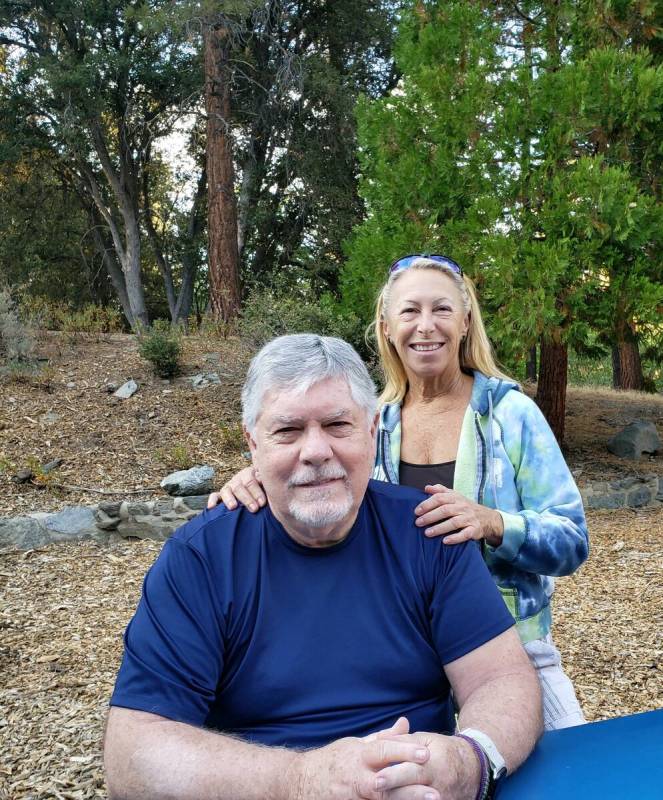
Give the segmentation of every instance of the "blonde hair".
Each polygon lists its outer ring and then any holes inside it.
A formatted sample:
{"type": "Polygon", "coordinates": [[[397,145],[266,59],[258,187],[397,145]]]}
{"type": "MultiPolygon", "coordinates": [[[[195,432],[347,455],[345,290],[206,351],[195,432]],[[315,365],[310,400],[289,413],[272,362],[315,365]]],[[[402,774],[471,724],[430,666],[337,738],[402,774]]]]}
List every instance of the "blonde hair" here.
{"type": "Polygon", "coordinates": [[[511,380],[498,366],[489,340],[484,327],[475,288],[469,277],[460,275],[447,266],[434,260],[423,257],[414,261],[408,268],[392,272],[378,295],[374,325],[378,349],[385,378],[385,386],[379,398],[380,403],[401,402],[406,394],[408,386],[407,375],[397,351],[387,338],[384,331],[383,322],[390,303],[392,288],[402,274],[409,271],[435,270],[451,278],[459,292],[465,313],[468,317],[468,331],[460,345],[459,358],[461,371],[476,370],[490,377],[495,377],[511,380]]]}

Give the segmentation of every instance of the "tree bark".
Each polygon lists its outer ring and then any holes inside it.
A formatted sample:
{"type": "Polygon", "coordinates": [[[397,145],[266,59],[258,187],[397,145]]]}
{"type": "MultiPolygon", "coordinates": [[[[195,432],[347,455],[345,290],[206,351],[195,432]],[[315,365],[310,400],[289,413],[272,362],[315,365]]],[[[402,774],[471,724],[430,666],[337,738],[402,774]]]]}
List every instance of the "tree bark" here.
{"type": "Polygon", "coordinates": [[[526,364],[526,378],[528,381],[535,382],[537,381],[537,346],[535,344],[529,349],[526,364]]]}
{"type": "Polygon", "coordinates": [[[91,169],[84,169],[91,193],[100,213],[109,225],[119,259],[122,266],[126,291],[135,325],[148,326],[149,320],[145,300],[141,269],[141,241],[137,192],[135,184],[135,166],[132,155],[126,143],[126,138],[122,129],[118,130],[119,174],[114,168],[101,127],[98,121],[90,123],[90,132],[102,169],[115,197],[124,228],[123,237],[104,201],[91,169]]]}
{"type": "Polygon", "coordinates": [[[614,388],[625,390],[644,390],[644,379],[638,345],[635,339],[628,338],[618,343],[613,347],[613,384],[614,388]]]}
{"type": "Polygon", "coordinates": [[[90,211],[92,230],[95,246],[101,257],[107,273],[123,311],[130,328],[134,329],[136,324],[126,290],[123,272],[117,261],[115,251],[111,243],[107,241],[102,232],[102,223],[96,219],[94,212],[90,211]]]}
{"type": "Polygon", "coordinates": [[[204,32],[205,68],[205,102],[207,117],[208,232],[209,244],[208,249],[210,302],[214,316],[230,322],[237,316],[240,306],[238,239],[232,143],[230,132],[230,110],[231,68],[229,62],[230,46],[228,30],[222,26],[207,25],[204,32]]]}
{"type": "Polygon", "coordinates": [[[565,410],[567,379],[568,356],[567,345],[558,341],[542,338],[540,349],[539,378],[535,400],[548,422],[558,442],[562,447],[564,439],[565,410]]]}

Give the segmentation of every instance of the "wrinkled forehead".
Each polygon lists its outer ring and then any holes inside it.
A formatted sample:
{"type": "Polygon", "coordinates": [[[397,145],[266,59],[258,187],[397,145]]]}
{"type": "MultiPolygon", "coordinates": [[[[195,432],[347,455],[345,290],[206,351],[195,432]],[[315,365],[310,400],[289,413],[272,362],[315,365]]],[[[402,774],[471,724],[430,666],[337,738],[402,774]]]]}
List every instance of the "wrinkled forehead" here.
{"type": "Polygon", "coordinates": [[[342,378],[327,378],[310,384],[300,384],[273,386],[264,393],[257,422],[263,425],[269,425],[280,422],[303,422],[315,420],[322,421],[349,416],[360,418],[366,411],[355,402],[348,382],[342,378]]]}

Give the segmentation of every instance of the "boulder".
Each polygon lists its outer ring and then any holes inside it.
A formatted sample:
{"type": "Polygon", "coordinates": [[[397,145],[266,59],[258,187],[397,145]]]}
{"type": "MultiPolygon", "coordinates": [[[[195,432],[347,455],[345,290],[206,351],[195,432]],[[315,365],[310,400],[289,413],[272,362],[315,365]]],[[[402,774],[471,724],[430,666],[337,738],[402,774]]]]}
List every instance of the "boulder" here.
{"type": "Polygon", "coordinates": [[[640,458],[643,453],[651,454],[661,451],[663,447],[654,424],[650,422],[638,421],[628,425],[609,440],[607,444],[608,450],[619,457],[636,460],[640,458]]]}
{"type": "Polygon", "coordinates": [[[198,466],[188,470],[183,470],[172,473],[162,480],[160,485],[166,492],[172,496],[187,496],[209,494],[213,489],[214,469],[208,466],[198,466]]]}
{"type": "Polygon", "coordinates": [[[79,539],[95,536],[98,532],[94,512],[91,508],[79,506],[65,508],[58,512],[50,514],[43,520],[47,529],[54,534],[53,540],[62,541],[73,539],[79,539]]]}
{"type": "Polygon", "coordinates": [[[204,388],[212,384],[219,385],[221,382],[218,373],[214,372],[209,372],[207,373],[201,373],[190,377],[187,379],[191,382],[193,389],[199,389],[204,388]]]}
{"type": "Polygon", "coordinates": [[[112,395],[120,399],[127,399],[134,395],[138,390],[138,385],[132,378],[126,382],[118,389],[112,395]]]}
{"type": "Polygon", "coordinates": [[[48,530],[39,520],[29,517],[17,517],[0,519],[0,548],[12,547],[22,550],[37,548],[50,543],[51,537],[48,530]]]}

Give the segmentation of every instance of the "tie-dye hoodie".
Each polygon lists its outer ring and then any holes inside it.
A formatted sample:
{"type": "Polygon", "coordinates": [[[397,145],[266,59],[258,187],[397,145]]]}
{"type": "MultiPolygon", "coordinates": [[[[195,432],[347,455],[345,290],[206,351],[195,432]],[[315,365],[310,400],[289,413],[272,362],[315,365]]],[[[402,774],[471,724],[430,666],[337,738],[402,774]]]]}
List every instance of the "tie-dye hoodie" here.
{"type": "MultiPolygon", "coordinates": [[[[517,624],[523,643],[546,636],[551,626],[550,600],[554,589],[554,576],[570,575],[585,561],[588,555],[588,535],[581,497],[553,434],[536,404],[520,391],[515,383],[474,372],[474,384],[470,402],[463,420],[455,470],[454,489],[469,499],[498,510],[504,521],[504,536],[501,545],[494,548],[483,542],[484,558],[517,624]]],[[[393,483],[399,482],[401,427],[400,403],[385,404],[381,410],[376,458],[373,478],[393,483]]]]}

